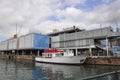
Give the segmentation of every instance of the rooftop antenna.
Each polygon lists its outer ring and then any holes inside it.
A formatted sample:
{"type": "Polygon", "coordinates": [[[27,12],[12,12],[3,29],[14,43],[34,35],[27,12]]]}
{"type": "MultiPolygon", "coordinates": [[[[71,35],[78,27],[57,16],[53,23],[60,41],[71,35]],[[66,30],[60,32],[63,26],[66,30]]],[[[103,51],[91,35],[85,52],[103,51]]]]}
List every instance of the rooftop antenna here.
{"type": "Polygon", "coordinates": [[[22,23],[19,29],[18,36],[20,34],[22,26],[22,23]]]}
{"type": "Polygon", "coordinates": [[[100,28],[102,28],[102,24],[100,24],[100,28]]]}
{"type": "Polygon", "coordinates": [[[116,32],[119,32],[118,24],[116,22],[116,32]]]}
{"type": "Polygon", "coordinates": [[[16,36],[17,34],[17,23],[16,25],[16,36]]]}
{"type": "Polygon", "coordinates": [[[17,23],[16,25],[16,32],[13,37],[13,38],[17,38],[17,23]]]}
{"type": "Polygon", "coordinates": [[[13,38],[17,38],[20,33],[22,26],[21,24],[20,28],[18,33],[18,25],[16,23],[16,32],[13,37],[13,38]]]}

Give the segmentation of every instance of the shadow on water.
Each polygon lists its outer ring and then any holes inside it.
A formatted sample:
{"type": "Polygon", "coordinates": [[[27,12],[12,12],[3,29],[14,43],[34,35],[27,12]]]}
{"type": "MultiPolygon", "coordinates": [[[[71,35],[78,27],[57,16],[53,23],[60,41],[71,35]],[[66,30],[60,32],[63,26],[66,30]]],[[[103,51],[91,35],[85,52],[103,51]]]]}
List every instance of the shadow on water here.
{"type": "MultiPolygon", "coordinates": [[[[120,70],[120,66],[111,66],[95,65],[82,65],[78,66],[64,65],[60,65],[46,64],[36,63],[31,61],[25,60],[12,60],[0,59],[0,80],[80,80],[82,78],[95,75],[99,74],[113,71],[120,70]]],[[[106,76],[108,77],[104,77],[99,79],[93,79],[96,80],[115,80],[114,77],[115,76],[106,76]]]]}

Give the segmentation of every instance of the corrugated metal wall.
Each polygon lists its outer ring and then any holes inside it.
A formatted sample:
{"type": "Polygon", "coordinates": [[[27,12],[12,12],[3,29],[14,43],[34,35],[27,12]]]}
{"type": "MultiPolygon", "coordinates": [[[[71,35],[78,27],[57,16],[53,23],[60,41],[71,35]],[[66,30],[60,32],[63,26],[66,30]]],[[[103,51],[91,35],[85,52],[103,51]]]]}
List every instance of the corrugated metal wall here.
{"type": "Polygon", "coordinates": [[[111,28],[109,27],[105,28],[104,28],[92,30],[79,32],[76,33],[77,37],[77,39],[91,38],[96,38],[104,36],[110,36],[112,33],[111,28]]]}
{"type": "Polygon", "coordinates": [[[25,37],[23,36],[19,38],[18,44],[19,44],[18,48],[20,49],[24,49],[25,47],[24,43],[25,45],[25,37]]]}
{"type": "MultiPolygon", "coordinates": [[[[82,47],[82,46],[90,46],[90,45],[94,45],[94,39],[73,40],[73,41],[65,41],[65,42],[60,42],[60,46],[62,49],[63,47],[82,47]]],[[[55,45],[53,45],[54,43],[52,43],[52,47],[54,48],[54,47],[57,47],[55,45]]],[[[55,44],[58,44],[58,43],[55,43],[55,44]]],[[[58,47],[58,46],[57,46],[58,47]]]]}
{"type": "Polygon", "coordinates": [[[7,50],[8,48],[8,41],[4,41],[0,43],[0,50],[7,50]]]}
{"type": "Polygon", "coordinates": [[[19,37],[20,38],[10,39],[6,41],[0,42],[0,50],[9,50],[24,49],[48,49],[49,47],[49,36],[44,35],[40,34],[37,34],[33,33],[35,34],[31,33],[33,34],[29,34],[19,37]]]}
{"type": "Polygon", "coordinates": [[[60,46],[60,36],[53,36],[55,37],[51,37],[51,48],[59,48],[60,46]]]}
{"type": "Polygon", "coordinates": [[[26,49],[33,48],[33,34],[27,34],[29,35],[22,36],[20,37],[18,43],[19,43],[18,48],[19,49],[26,49]]]}
{"type": "Polygon", "coordinates": [[[72,34],[66,34],[64,38],[64,41],[73,40],[75,39],[75,33],[70,33],[72,34]]]}
{"type": "Polygon", "coordinates": [[[19,39],[15,38],[17,39],[10,39],[8,42],[8,50],[13,50],[18,48],[17,45],[17,40],[19,39]]]}
{"type": "MultiPolygon", "coordinates": [[[[94,39],[92,38],[99,38],[97,37],[107,36],[112,34],[111,28],[109,27],[105,28],[104,28],[92,30],[84,31],[73,33],[65,34],[61,34],[58,36],[51,37],[51,47],[53,48],[57,48],[72,47],[86,46],[90,45],[94,45],[94,39]]],[[[48,49],[49,47],[49,37],[44,35],[38,34],[27,34],[29,35],[25,35],[20,37],[16,39],[12,39],[7,42],[9,42],[8,45],[5,44],[5,42],[1,42],[0,45],[0,50],[5,50],[6,48],[9,49],[9,50],[14,49],[28,49],[32,48],[37,49],[48,49]],[[6,46],[7,46],[9,47],[7,48],[6,46]]]]}
{"type": "Polygon", "coordinates": [[[64,48],[65,46],[65,42],[60,42],[60,48],[64,48]]]}
{"type": "Polygon", "coordinates": [[[94,45],[94,39],[83,39],[79,40],[71,40],[67,41],[57,42],[53,43],[55,42],[51,43],[51,47],[54,48],[59,48],[72,47],[78,47],[87,46],[94,45]]]}
{"type": "MultiPolygon", "coordinates": [[[[92,38],[96,38],[104,36],[110,36],[112,34],[111,29],[112,28],[108,27],[106,28],[97,29],[93,30],[83,31],[74,33],[66,34],[61,34],[60,37],[60,41],[65,41],[70,40],[81,39],[92,38]]],[[[57,37],[58,37],[58,36],[57,35],[57,37]]]]}
{"type": "Polygon", "coordinates": [[[54,36],[56,37],[51,37],[51,42],[59,42],[60,40],[60,36],[54,36]]]}
{"type": "Polygon", "coordinates": [[[60,47],[60,43],[58,42],[54,43],[51,43],[51,48],[59,48],[60,47]]]}
{"type": "Polygon", "coordinates": [[[25,45],[24,49],[34,48],[33,47],[33,41],[34,43],[33,39],[34,41],[33,37],[34,39],[34,34],[29,34],[25,36],[24,37],[24,44],[25,42],[24,47],[25,45]]]}
{"type": "Polygon", "coordinates": [[[40,34],[30,34],[23,36],[19,38],[19,45],[18,49],[48,49],[49,47],[49,36],[47,36],[40,34]]]}
{"type": "Polygon", "coordinates": [[[51,39],[51,46],[54,48],[61,47],[59,48],[70,47],[74,47],[87,46],[94,45],[94,38],[103,37],[104,36],[108,36],[112,34],[111,27],[105,27],[107,28],[96,29],[92,30],[84,31],[73,33],[61,34],[57,36],[53,37],[51,37],[52,41],[51,39]],[[61,46],[58,46],[58,42],[59,44],[61,46]]]}

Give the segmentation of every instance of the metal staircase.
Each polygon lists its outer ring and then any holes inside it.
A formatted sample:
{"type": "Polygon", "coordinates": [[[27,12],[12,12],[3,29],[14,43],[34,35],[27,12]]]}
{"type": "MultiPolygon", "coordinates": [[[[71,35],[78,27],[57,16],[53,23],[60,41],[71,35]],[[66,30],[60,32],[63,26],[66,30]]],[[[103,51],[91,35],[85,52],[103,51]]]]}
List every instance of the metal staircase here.
{"type": "MultiPolygon", "coordinates": [[[[103,45],[99,43],[95,43],[95,46],[105,51],[107,51],[106,45],[103,45]]],[[[113,50],[109,45],[108,47],[108,51],[113,52],[113,50]]]]}

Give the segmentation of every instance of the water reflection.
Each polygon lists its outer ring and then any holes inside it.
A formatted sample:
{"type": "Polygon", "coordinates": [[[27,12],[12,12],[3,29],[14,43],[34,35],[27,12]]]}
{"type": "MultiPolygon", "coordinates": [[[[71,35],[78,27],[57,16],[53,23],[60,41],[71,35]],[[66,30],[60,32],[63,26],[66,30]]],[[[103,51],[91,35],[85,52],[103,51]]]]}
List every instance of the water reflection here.
{"type": "Polygon", "coordinates": [[[17,61],[2,59],[0,59],[0,80],[31,80],[32,78],[32,73],[33,67],[31,62],[25,61],[17,61]]]}
{"type": "Polygon", "coordinates": [[[80,67],[74,67],[74,69],[73,68],[72,66],[59,65],[45,64],[36,63],[36,67],[34,71],[33,72],[33,76],[34,80],[39,80],[43,79],[48,80],[64,80],[62,79],[67,80],[75,80],[74,77],[74,75],[72,73],[73,71],[78,72],[76,71],[75,70],[76,70],[80,67]]]}
{"type": "MultiPolygon", "coordinates": [[[[35,64],[36,66],[33,72],[33,79],[36,80],[80,80],[82,78],[95,75],[107,72],[110,72],[115,70],[119,70],[120,68],[120,67],[116,66],[104,66],[96,65],[98,66],[92,65],[86,65],[82,66],[84,65],[78,66],[69,66],[71,65],[67,66],[65,65],[61,65],[45,64],[37,63],[35,64]]],[[[113,74],[112,76],[110,75],[105,77],[94,79],[95,80],[116,80],[113,74]]]]}
{"type": "MultiPolygon", "coordinates": [[[[45,64],[37,63],[30,61],[23,60],[18,61],[17,59],[17,61],[2,59],[0,59],[0,80],[80,80],[82,78],[98,74],[109,72],[113,71],[120,70],[120,66],[111,66],[95,65],[85,65],[75,66],[67,65],[69,66],[65,65],[61,65],[45,64]]],[[[113,76],[109,76],[97,79],[93,79],[96,80],[116,80],[114,74],[113,76]]]]}

